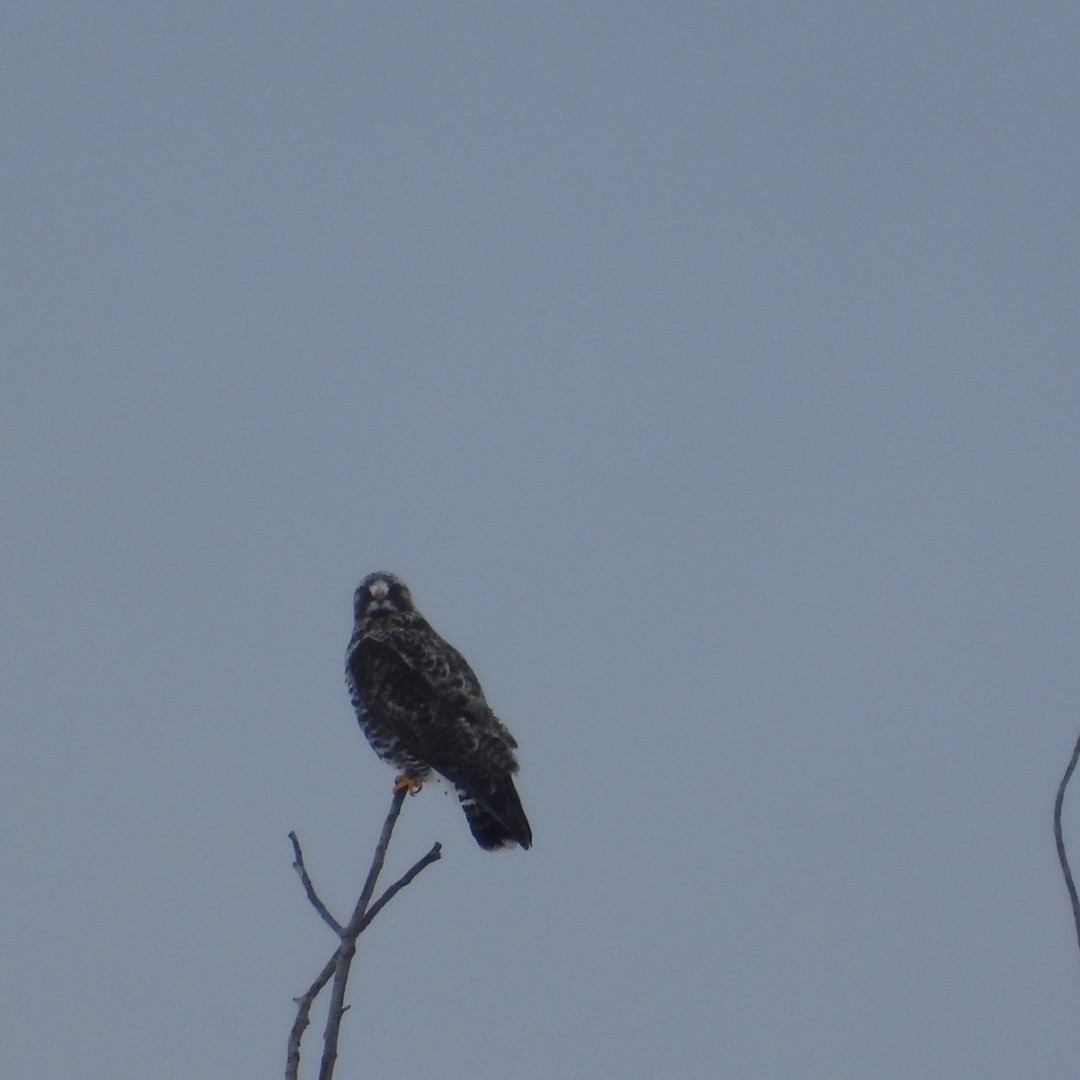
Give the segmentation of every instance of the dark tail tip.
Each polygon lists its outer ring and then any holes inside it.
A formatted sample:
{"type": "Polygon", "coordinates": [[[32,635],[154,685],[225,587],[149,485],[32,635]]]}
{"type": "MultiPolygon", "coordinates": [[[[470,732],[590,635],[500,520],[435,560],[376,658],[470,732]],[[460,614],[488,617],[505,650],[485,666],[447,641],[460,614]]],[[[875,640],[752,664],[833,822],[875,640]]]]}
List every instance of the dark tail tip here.
{"type": "Polygon", "coordinates": [[[480,847],[486,850],[495,850],[516,845],[528,850],[532,843],[532,831],[521,804],[520,799],[511,779],[507,778],[498,781],[482,793],[472,793],[459,789],[459,796],[470,830],[480,847]]]}

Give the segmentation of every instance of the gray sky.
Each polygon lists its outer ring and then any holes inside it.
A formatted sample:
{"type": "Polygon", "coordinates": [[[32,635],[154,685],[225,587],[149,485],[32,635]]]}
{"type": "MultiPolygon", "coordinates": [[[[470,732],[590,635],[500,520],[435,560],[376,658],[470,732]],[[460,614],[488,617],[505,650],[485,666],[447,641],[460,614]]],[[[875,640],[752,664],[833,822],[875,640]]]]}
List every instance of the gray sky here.
{"type": "MultiPolygon", "coordinates": [[[[1052,795],[1080,724],[1080,423],[1079,12],[1069,3],[575,4],[15,4],[0,32],[4,142],[0,426],[5,865],[0,926],[0,1074],[30,1080],[279,1077],[294,1004],[334,944],[295,882],[286,833],[298,829],[319,888],[340,914],[353,902],[387,804],[392,776],[359,735],[342,682],[353,587],[372,568],[401,573],[430,621],[465,652],[521,746],[521,791],[537,837],[534,851],[492,857],[476,848],[453,801],[430,789],[407,804],[389,867],[398,873],[440,838],[446,855],[389,908],[362,941],[340,1061],[350,1077],[428,1070],[458,1078],[1074,1078],[1080,1053],[1080,962],[1050,836],[1052,795]]],[[[1080,862],[1080,791],[1065,820],[1080,862]]]]}

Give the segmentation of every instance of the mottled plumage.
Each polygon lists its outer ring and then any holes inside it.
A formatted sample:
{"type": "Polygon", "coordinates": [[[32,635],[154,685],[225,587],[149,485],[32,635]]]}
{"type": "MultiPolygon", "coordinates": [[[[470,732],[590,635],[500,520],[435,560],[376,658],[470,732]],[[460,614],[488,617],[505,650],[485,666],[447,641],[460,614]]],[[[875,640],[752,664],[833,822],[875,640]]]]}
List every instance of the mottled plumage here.
{"type": "Polygon", "coordinates": [[[380,758],[399,769],[406,780],[421,782],[435,771],[455,787],[473,835],[481,847],[489,850],[516,844],[529,849],[533,836],[511,776],[519,769],[513,752],[518,743],[488,705],[477,678],[462,655],[433,630],[413,604],[407,585],[391,573],[377,572],[366,576],[354,596],[354,631],[346,654],[346,679],[361,728],[380,758]]]}

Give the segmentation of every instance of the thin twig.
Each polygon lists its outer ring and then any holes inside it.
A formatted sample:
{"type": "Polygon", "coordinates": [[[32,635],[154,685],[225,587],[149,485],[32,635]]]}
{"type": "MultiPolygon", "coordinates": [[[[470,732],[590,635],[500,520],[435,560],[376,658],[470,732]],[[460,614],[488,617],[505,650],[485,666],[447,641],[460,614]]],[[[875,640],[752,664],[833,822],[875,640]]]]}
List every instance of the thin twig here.
{"type": "Polygon", "coordinates": [[[428,853],[419,860],[399,879],[385,890],[382,896],[372,904],[370,908],[364,915],[359,925],[358,934],[363,932],[383,908],[401,889],[410,884],[421,871],[441,858],[441,843],[436,842],[428,853]]]}
{"type": "Polygon", "coordinates": [[[292,844],[294,855],[293,867],[300,876],[307,897],[327,925],[339,936],[343,929],[341,925],[329,911],[317,894],[305,866],[297,835],[294,831],[289,833],[289,838],[292,844]]]}
{"type": "Polygon", "coordinates": [[[1061,819],[1065,792],[1080,757],[1080,737],[1078,737],[1072,755],[1058,789],[1054,809],[1054,834],[1057,851],[1069,896],[1077,935],[1078,946],[1080,946],[1080,902],[1069,865],[1063,838],[1061,819]]]}
{"type": "Polygon", "coordinates": [[[287,1066],[284,1080],[298,1080],[300,1060],[300,1046],[303,1035],[310,1022],[310,1011],[315,999],[332,976],[336,968],[337,960],[337,949],[333,954],[316,979],[302,997],[294,999],[298,1006],[298,1012],[290,1033],[287,1046],[287,1066]]]}

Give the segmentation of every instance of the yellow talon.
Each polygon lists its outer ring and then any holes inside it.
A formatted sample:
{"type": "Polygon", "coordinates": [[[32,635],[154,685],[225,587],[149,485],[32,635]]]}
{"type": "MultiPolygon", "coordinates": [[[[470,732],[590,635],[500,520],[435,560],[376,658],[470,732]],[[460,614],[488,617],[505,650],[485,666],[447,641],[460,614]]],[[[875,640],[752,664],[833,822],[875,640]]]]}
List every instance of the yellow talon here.
{"type": "Polygon", "coordinates": [[[395,777],[393,788],[394,793],[406,792],[410,795],[415,795],[420,791],[423,785],[424,780],[402,774],[395,777]]]}

